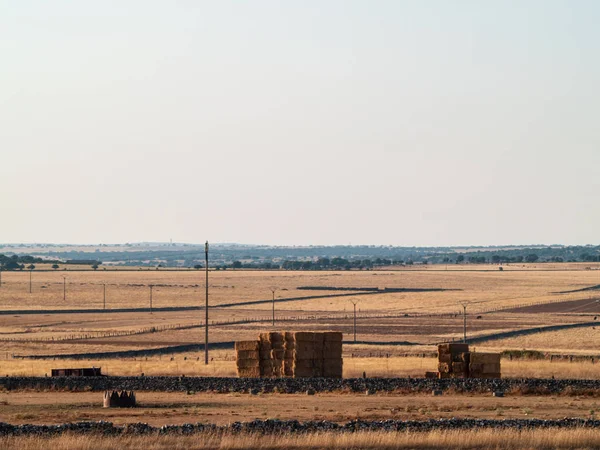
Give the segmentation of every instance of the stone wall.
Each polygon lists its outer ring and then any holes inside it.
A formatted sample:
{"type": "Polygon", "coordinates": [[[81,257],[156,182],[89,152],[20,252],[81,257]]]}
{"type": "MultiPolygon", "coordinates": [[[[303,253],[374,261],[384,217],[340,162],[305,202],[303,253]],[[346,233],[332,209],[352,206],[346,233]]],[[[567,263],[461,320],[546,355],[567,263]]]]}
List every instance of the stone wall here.
{"type": "Polygon", "coordinates": [[[600,380],[528,379],[449,379],[395,378],[338,379],[328,378],[276,378],[270,379],[197,377],[107,377],[0,377],[0,390],[16,390],[27,389],[69,391],[102,391],[113,390],[154,391],[159,392],[169,391],[220,392],[248,392],[253,391],[264,392],[297,393],[312,389],[317,392],[344,391],[356,392],[375,391],[399,391],[407,393],[417,393],[451,389],[457,392],[492,392],[497,391],[544,394],[600,392],[600,380]]]}
{"type": "Polygon", "coordinates": [[[236,422],[222,426],[201,423],[176,425],[165,425],[161,427],[154,427],[144,423],[134,423],[120,426],[107,422],[80,422],[55,425],[15,425],[0,422],[0,436],[21,436],[26,435],[53,436],[65,433],[86,434],[100,434],[105,436],[163,434],[174,434],[178,435],[204,432],[239,433],[256,433],[267,434],[272,433],[285,434],[328,431],[332,432],[348,433],[360,431],[399,431],[426,432],[431,430],[508,429],[589,428],[599,429],[600,420],[588,419],[561,419],[553,420],[531,419],[507,419],[503,420],[462,418],[460,419],[432,419],[425,421],[410,421],[394,420],[374,421],[354,420],[343,424],[327,421],[314,421],[300,422],[296,420],[256,420],[249,422],[236,422]]]}

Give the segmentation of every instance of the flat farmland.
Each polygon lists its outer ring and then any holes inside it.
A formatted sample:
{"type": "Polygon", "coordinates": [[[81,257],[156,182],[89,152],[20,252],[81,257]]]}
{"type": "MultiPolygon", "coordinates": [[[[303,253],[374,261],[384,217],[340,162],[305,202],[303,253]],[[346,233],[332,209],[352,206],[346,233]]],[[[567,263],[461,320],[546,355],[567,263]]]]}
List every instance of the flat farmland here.
{"type": "MultiPolygon", "coordinates": [[[[493,266],[438,266],[370,271],[320,272],[274,271],[211,271],[209,275],[210,342],[215,344],[255,338],[262,331],[287,329],[300,330],[336,330],[345,333],[345,376],[360,376],[363,371],[380,376],[416,376],[435,367],[421,361],[418,367],[390,361],[389,357],[434,352],[437,342],[463,339],[462,303],[467,304],[467,336],[485,338],[476,347],[498,350],[513,349],[536,349],[563,354],[595,355],[598,351],[597,329],[590,327],[486,339],[499,333],[520,332],[541,327],[569,325],[594,321],[594,313],[570,308],[572,300],[594,307],[598,295],[593,291],[569,292],[597,285],[600,273],[584,265],[547,265],[545,271],[532,266],[506,266],[502,272],[493,266]],[[540,303],[565,306],[545,312],[534,307],[517,310],[513,308],[540,303]],[[379,288],[375,293],[335,290],[330,288],[379,288]],[[387,289],[436,289],[422,292],[383,292],[387,289]],[[357,306],[356,344],[354,344],[353,303],[357,306]],[[275,326],[272,322],[272,289],[275,293],[275,326]],[[307,286],[322,288],[314,290],[298,289],[307,286]],[[378,366],[377,355],[384,356],[378,366]]],[[[59,355],[80,355],[83,361],[76,365],[108,365],[112,374],[233,374],[233,350],[211,350],[211,356],[217,366],[206,373],[199,360],[204,333],[204,272],[159,270],[35,271],[31,273],[31,294],[28,272],[3,272],[0,293],[0,353],[0,374],[46,374],[51,367],[64,364],[52,360],[59,355]],[[139,353],[134,357],[117,356],[126,351],[144,352],[159,349],[174,356],[139,353]],[[22,360],[15,357],[38,355],[50,360],[22,360]],[[120,352],[100,359],[94,355],[106,352],[120,352]],[[170,351],[172,347],[185,345],[196,348],[170,351]],[[106,310],[102,310],[106,285],[106,310]],[[152,289],[152,313],[150,307],[150,285],[152,289]],[[68,312],[85,309],[90,313],[68,312]],[[129,312],[113,311],[130,308],[129,312]]],[[[554,366],[543,369],[549,376],[578,375],[576,370],[554,366]]],[[[507,364],[505,375],[518,376],[534,372],[532,368],[509,369],[507,364]]],[[[581,373],[595,378],[595,367],[581,367],[581,373]]]]}
{"type": "MultiPolygon", "coordinates": [[[[537,270],[529,268],[507,268],[503,271],[459,266],[444,271],[440,265],[438,269],[411,269],[380,271],[310,272],[288,271],[211,271],[209,285],[211,306],[230,305],[271,300],[273,287],[278,301],[292,298],[341,294],[335,291],[298,290],[303,286],[313,286],[347,288],[352,287],[426,289],[449,289],[443,292],[396,292],[356,297],[362,310],[422,312],[457,312],[459,302],[471,302],[474,309],[508,308],[538,302],[589,299],[589,292],[556,293],[584,288],[600,283],[600,272],[593,270],[575,270],[571,268],[546,270],[537,270]]],[[[25,309],[103,309],[106,288],[106,308],[149,308],[150,286],[153,286],[152,299],[154,308],[170,307],[202,306],[204,302],[204,272],[192,270],[188,271],[150,270],[128,271],[105,270],[93,271],[35,271],[31,272],[31,294],[29,271],[3,272],[0,293],[0,310],[25,309]]],[[[285,301],[285,309],[307,311],[348,311],[351,306],[346,297],[332,297],[328,300],[323,298],[285,301]]],[[[267,310],[272,306],[268,303],[259,303],[251,306],[257,310],[267,310]]]]}

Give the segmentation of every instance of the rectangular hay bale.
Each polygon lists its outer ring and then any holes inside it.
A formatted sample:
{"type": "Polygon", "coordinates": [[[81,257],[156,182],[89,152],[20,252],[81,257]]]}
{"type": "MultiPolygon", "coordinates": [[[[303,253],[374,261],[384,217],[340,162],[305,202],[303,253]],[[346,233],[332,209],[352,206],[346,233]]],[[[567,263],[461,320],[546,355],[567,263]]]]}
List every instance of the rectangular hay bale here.
{"type": "Polygon", "coordinates": [[[341,332],[333,331],[323,332],[324,340],[324,342],[327,343],[337,342],[342,343],[343,339],[343,333],[341,332]]]}
{"type": "Polygon", "coordinates": [[[254,359],[258,360],[259,358],[259,351],[257,350],[240,350],[236,351],[236,359],[254,359]]]}
{"type": "Polygon", "coordinates": [[[451,373],[451,364],[449,363],[439,363],[438,366],[438,371],[441,373],[451,373]]]}
{"type": "Polygon", "coordinates": [[[258,350],[259,348],[259,342],[260,341],[257,340],[253,341],[236,341],[234,346],[236,351],[251,351],[258,350]]]}
{"type": "Polygon", "coordinates": [[[285,335],[284,332],[269,332],[268,335],[268,340],[273,343],[275,342],[279,343],[279,342],[283,343],[285,339],[285,335]]]}
{"type": "Polygon", "coordinates": [[[301,342],[314,342],[314,337],[315,333],[313,332],[295,332],[294,335],[294,339],[296,343],[301,342]]]}
{"type": "Polygon", "coordinates": [[[340,359],[342,358],[342,354],[341,352],[333,351],[324,351],[322,355],[322,358],[325,359],[340,359]]]}
{"type": "Polygon", "coordinates": [[[337,342],[338,341],[324,341],[323,347],[323,351],[326,352],[334,352],[332,351],[338,352],[341,354],[343,350],[343,345],[341,341],[337,342]]]}
{"type": "Polygon", "coordinates": [[[253,368],[255,367],[251,368],[238,368],[237,373],[238,377],[243,378],[258,378],[262,375],[259,368],[253,368]]]}
{"type": "Polygon", "coordinates": [[[451,354],[464,353],[469,352],[469,345],[462,343],[445,343],[438,345],[438,354],[451,354]]]}
{"type": "Polygon", "coordinates": [[[438,357],[438,362],[441,363],[452,363],[452,356],[449,352],[448,354],[439,354],[438,357]]]}
{"type": "Polygon", "coordinates": [[[238,359],[236,362],[236,366],[238,369],[241,368],[259,368],[260,366],[260,362],[259,360],[249,359],[238,359]]]}
{"type": "Polygon", "coordinates": [[[275,350],[275,349],[271,351],[271,358],[277,360],[283,360],[285,356],[285,350],[275,350]]]}
{"type": "Polygon", "coordinates": [[[455,373],[463,373],[467,371],[468,370],[468,366],[465,363],[461,362],[453,362],[452,365],[452,372],[455,373]]]}

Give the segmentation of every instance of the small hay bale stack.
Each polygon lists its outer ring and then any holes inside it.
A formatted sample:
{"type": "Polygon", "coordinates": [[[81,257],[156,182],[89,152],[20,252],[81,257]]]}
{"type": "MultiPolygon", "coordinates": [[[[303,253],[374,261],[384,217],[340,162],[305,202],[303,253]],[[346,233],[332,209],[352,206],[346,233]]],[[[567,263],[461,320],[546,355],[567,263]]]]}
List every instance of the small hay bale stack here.
{"type": "Polygon", "coordinates": [[[261,376],[260,369],[260,364],[259,341],[235,341],[236,361],[237,371],[238,377],[245,378],[257,378],[261,376]]]}
{"type": "Polygon", "coordinates": [[[471,352],[470,355],[469,372],[471,377],[476,378],[501,378],[501,367],[500,362],[501,354],[497,353],[483,353],[471,352]]]}
{"type": "Polygon", "coordinates": [[[122,407],[136,407],[136,397],[134,391],[120,391],[122,392],[114,391],[105,391],[103,397],[103,408],[122,407]]]}

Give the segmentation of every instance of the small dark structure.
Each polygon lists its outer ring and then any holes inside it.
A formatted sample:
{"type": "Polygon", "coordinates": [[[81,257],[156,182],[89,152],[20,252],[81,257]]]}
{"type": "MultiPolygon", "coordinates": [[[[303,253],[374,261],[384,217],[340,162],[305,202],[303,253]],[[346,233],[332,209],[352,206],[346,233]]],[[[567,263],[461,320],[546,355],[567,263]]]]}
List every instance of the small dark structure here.
{"type": "Polygon", "coordinates": [[[86,368],[64,369],[51,369],[51,377],[70,376],[82,376],[89,377],[102,376],[100,367],[97,368],[94,367],[90,368],[86,368]]]}
{"type": "Polygon", "coordinates": [[[118,407],[136,407],[136,399],[134,391],[120,391],[122,392],[114,391],[105,391],[103,398],[103,408],[118,407]]]}

